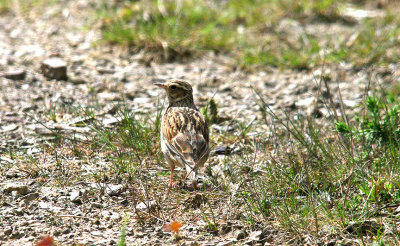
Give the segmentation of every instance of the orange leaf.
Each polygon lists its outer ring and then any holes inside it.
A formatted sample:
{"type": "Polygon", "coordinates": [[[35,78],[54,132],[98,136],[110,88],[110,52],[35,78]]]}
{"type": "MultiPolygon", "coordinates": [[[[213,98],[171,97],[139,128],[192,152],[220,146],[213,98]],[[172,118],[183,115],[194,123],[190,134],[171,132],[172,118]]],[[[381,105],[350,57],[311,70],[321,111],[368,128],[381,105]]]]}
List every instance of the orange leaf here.
{"type": "Polygon", "coordinates": [[[50,246],[54,245],[54,243],[53,245],[54,241],[53,237],[49,236],[46,236],[42,238],[37,244],[37,246],[50,246]]]}
{"type": "Polygon", "coordinates": [[[163,229],[166,231],[173,231],[171,232],[177,233],[182,226],[182,223],[181,223],[177,221],[174,221],[169,224],[167,224],[163,225],[163,229]]]}

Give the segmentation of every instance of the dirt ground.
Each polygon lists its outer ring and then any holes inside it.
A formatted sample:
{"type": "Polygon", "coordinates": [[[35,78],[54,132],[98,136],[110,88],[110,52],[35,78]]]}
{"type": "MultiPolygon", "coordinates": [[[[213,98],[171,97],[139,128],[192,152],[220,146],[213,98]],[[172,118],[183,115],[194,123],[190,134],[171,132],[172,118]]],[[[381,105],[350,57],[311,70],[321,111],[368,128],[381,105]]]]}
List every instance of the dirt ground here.
{"type": "MultiPolygon", "coordinates": [[[[101,35],[92,12],[96,7],[96,1],[65,1],[26,13],[18,10],[0,15],[0,75],[0,150],[0,245],[32,245],[44,235],[51,235],[59,245],[116,245],[120,238],[122,225],[126,224],[126,245],[227,245],[240,244],[261,245],[319,243],[314,239],[299,241],[279,230],[274,221],[251,227],[240,219],[243,210],[235,196],[235,191],[241,182],[229,184],[226,188],[212,188],[199,191],[164,196],[168,182],[168,175],[156,176],[158,172],[167,172],[166,166],[154,164],[142,169],[139,175],[141,181],[129,182],[114,175],[108,153],[93,153],[82,159],[71,154],[72,147],[63,142],[54,150],[50,151],[46,146],[59,140],[50,129],[59,130],[65,136],[76,137],[89,132],[91,128],[75,126],[82,119],[70,108],[94,106],[96,115],[102,119],[115,119],[114,106],[123,103],[133,112],[139,115],[155,114],[166,95],[151,84],[159,80],[182,78],[191,82],[194,87],[195,102],[200,106],[204,106],[209,98],[214,97],[221,117],[237,119],[244,123],[262,120],[254,89],[261,93],[274,111],[310,114],[318,111],[322,118],[328,115],[323,105],[324,89],[317,84],[320,73],[329,74],[331,78],[330,86],[335,100],[339,100],[339,87],[346,111],[351,113],[362,100],[372,79],[375,86],[388,86],[400,77],[399,65],[358,70],[347,64],[313,68],[309,70],[280,70],[269,66],[252,73],[233,69],[231,58],[211,53],[185,62],[167,63],[145,63],[145,52],[133,53],[128,49],[100,43],[101,35]],[[58,57],[67,63],[67,81],[46,78],[40,68],[43,61],[50,57],[58,57]],[[214,213],[220,229],[218,234],[213,233],[204,217],[204,212],[210,216],[210,212],[214,213]],[[183,226],[178,234],[166,231],[162,226],[174,220],[182,222],[183,226]],[[25,78],[17,79],[12,74],[25,74],[25,78]]],[[[212,166],[212,170],[223,169],[228,157],[214,152],[207,165],[212,166]]],[[[228,129],[229,123],[213,125],[211,134],[215,139],[224,127],[228,129]]],[[[307,27],[327,31],[332,28],[329,24],[307,27]]],[[[251,133],[255,135],[264,130],[261,125],[251,133]]],[[[219,142],[213,142],[213,149],[219,147],[219,142]]],[[[319,242],[330,242],[327,237],[319,242]]],[[[347,28],[336,24],[335,28],[347,28]]]]}

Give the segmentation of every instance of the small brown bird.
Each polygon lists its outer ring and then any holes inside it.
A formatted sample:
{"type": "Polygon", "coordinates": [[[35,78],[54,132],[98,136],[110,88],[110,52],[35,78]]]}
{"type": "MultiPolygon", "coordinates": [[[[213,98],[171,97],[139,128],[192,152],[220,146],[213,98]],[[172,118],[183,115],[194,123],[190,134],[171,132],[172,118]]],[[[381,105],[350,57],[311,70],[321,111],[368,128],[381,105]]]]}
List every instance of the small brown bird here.
{"type": "Polygon", "coordinates": [[[195,179],[199,168],[204,165],[209,155],[209,132],[207,124],[203,115],[199,112],[194,103],[192,86],[188,82],[181,80],[171,80],[164,83],[155,83],[154,85],[164,89],[166,91],[169,103],[168,108],[164,111],[161,124],[161,148],[167,162],[171,168],[170,187],[172,187],[173,176],[173,172],[176,165],[186,168],[188,178],[195,179]]]}

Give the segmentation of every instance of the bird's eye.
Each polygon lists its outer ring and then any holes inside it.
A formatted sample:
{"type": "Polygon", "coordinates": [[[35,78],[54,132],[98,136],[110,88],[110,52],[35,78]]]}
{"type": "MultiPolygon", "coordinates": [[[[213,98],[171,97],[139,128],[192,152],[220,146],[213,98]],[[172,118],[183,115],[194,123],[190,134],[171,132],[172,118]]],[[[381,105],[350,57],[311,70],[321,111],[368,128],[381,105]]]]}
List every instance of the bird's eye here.
{"type": "Polygon", "coordinates": [[[174,89],[178,88],[177,87],[176,85],[173,85],[169,88],[174,89]]]}

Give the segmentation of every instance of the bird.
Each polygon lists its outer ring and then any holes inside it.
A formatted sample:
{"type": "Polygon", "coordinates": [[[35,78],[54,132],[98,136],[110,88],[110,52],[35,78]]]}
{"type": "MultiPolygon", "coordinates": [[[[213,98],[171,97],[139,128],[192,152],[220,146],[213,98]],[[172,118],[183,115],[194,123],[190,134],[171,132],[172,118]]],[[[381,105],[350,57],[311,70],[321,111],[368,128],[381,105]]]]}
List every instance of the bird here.
{"type": "Polygon", "coordinates": [[[176,165],[186,169],[186,176],[195,181],[199,168],[202,167],[207,160],[210,152],[209,143],[209,130],[204,116],[197,108],[194,103],[193,96],[193,89],[189,82],[183,80],[176,79],[163,82],[153,83],[157,86],[165,90],[168,100],[168,106],[162,114],[160,133],[161,149],[165,158],[171,169],[169,188],[173,188],[173,172],[176,165]]]}

